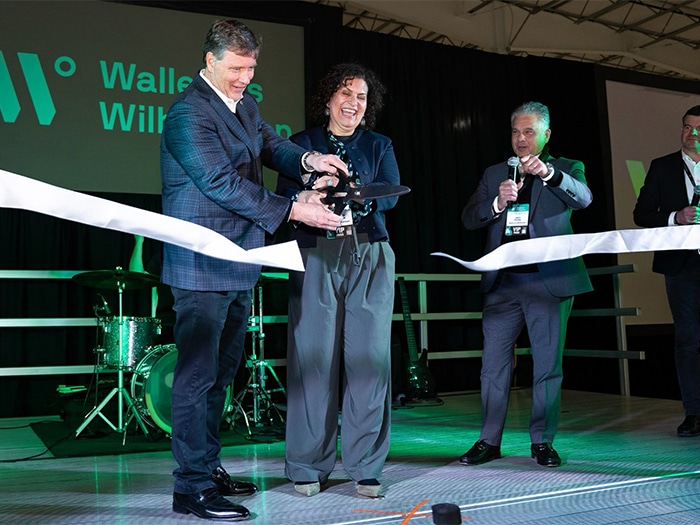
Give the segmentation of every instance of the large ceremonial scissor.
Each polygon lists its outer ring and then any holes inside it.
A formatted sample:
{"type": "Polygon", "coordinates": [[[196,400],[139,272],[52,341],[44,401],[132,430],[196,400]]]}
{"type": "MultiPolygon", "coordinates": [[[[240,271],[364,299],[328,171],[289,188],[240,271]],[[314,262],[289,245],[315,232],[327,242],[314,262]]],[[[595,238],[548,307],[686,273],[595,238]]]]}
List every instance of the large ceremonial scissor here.
{"type": "Polygon", "coordinates": [[[402,185],[360,185],[352,183],[348,174],[338,168],[337,177],[340,183],[335,186],[330,186],[321,190],[328,194],[321,200],[325,203],[333,206],[335,213],[340,214],[347,204],[352,201],[357,203],[363,205],[369,200],[403,195],[411,191],[409,187],[402,185]]]}

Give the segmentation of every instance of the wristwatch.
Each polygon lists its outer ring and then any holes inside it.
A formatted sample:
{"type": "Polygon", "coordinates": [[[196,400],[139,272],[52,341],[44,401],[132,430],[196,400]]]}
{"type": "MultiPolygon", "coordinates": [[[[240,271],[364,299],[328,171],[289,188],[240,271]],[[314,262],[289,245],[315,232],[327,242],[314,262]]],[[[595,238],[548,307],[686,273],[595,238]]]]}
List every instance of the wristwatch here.
{"type": "Polygon", "coordinates": [[[312,155],[321,155],[321,153],[317,151],[310,151],[304,153],[301,158],[301,164],[304,170],[308,172],[312,172],[315,171],[313,167],[309,164],[308,163],[308,157],[312,155]]]}
{"type": "Polygon", "coordinates": [[[546,165],[548,170],[547,175],[542,179],[548,179],[554,176],[555,172],[555,168],[551,163],[547,162],[546,165]]]}

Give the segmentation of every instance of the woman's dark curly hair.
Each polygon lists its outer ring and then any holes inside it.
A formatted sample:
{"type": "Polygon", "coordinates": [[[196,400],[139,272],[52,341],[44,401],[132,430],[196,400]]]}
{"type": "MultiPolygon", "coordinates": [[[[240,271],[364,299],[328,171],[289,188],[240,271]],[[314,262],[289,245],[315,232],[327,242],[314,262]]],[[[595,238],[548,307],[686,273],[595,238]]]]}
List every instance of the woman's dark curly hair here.
{"type": "Polygon", "coordinates": [[[372,129],[376,124],[377,117],[383,106],[383,99],[386,89],[374,72],[361,65],[352,63],[334,65],[329,72],[320,80],[318,88],[311,101],[310,118],[314,125],[328,124],[328,116],[325,112],[328,103],[337,90],[348,82],[356,78],[364,80],[368,87],[367,105],[364,117],[365,123],[363,127],[372,129]]]}

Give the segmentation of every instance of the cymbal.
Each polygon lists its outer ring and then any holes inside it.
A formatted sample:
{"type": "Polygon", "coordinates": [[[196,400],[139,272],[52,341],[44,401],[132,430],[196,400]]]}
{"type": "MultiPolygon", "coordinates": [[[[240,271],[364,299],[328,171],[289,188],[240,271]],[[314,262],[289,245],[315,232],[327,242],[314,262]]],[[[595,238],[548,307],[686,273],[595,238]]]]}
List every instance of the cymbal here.
{"type": "Polygon", "coordinates": [[[154,286],[161,282],[159,278],[151,274],[139,272],[126,271],[120,268],[113,270],[102,270],[86,272],[74,275],[72,278],[76,283],[81,285],[101,289],[137,289],[154,286]]]}

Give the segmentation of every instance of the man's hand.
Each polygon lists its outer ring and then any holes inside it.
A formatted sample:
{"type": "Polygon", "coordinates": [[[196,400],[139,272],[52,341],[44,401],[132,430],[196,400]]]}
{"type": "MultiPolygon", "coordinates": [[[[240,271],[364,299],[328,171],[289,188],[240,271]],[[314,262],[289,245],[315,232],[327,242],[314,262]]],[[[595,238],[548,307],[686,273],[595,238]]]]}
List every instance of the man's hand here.
{"type": "Polygon", "coordinates": [[[518,191],[522,186],[522,181],[517,184],[511,179],[506,179],[499,184],[499,193],[497,203],[499,210],[504,210],[507,206],[509,202],[516,202],[518,195],[518,191]]]}
{"type": "Polygon", "coordinates": [[[327,230],[334,230],[340,226],[340,216],[331,211],[326,204],[312,202],[315,197],[309,195],[302,198],[308,202],[301,202],[302,194],[316,194],[320,200],[324,195],[314,191],[308,191],[300,193],[300,200],[293,203],[291,212],[290,219],[304,223],[310,226],[327,230]]]}
{"type": "Polygon", "coordinates": [[[322,200],[327,194],[318,191],[310,190],[306,190],[302,191],[298,194],[296,202],[306,204],[323,204],[322,200]]]}
{"type": "Polygon", "coordinates": [[[539,177],[543,178],[547,176],[549,172],[548,166],[535,155],[527,155],[519,159],[520,163],[519,170],[523,173],[527,173],[539,176],[539,177]]]}
{"type": "Polygon", "coordinates": [[[688,206],[676,212],[674,220],[677,224],[684,225],[696,224],[700,223],[700,208],[693,206],[688,206]]]}

